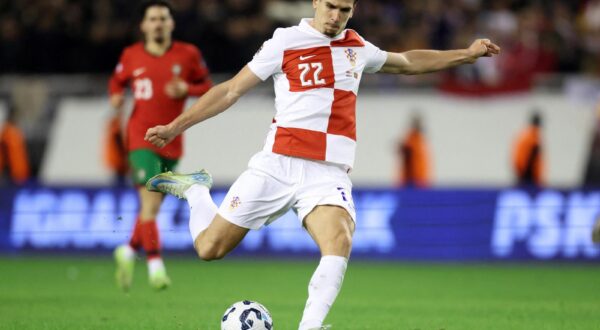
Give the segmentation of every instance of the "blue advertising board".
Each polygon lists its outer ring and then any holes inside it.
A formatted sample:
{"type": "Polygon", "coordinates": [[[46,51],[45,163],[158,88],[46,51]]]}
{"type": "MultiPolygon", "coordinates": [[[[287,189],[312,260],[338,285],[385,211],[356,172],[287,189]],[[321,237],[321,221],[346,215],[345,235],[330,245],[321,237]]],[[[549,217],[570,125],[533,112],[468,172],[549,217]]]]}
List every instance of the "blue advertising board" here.
{"type": "MultiPolygon", "coordinates": [[[[600,210],[600,192],[593,191],[519,190],[367,190],[355,189],[353,195],[357,213],[357,225],[353,243],[353,256],[382,259],[447,261],[493,260],[591,260],[600,256],[600,248],[591,243],[590,233],[595,219],[600,210]]],[[[65,188],[27,187],[20,189],[6,189],[1,191],[0,208],[0,252],[60,250],[105,251],[127,241],[135,220],[138,203],[135,191],[127,188],[65,188]]],[[[249,233],[234,253],[240,255],[246,254],[284,256],[314,254],[318,252],[316,246],[301,226],[295,214],[290,211],[269,226],[249,233]]],[[[192,242],[188,229],[188,202],[167,196],[157,219],[161,233],[162,246],[166,250],[192,251],[192,242]]],[[[216,189],[212,193],[217,205],[224,199],[225,190],[216,189]]]]}

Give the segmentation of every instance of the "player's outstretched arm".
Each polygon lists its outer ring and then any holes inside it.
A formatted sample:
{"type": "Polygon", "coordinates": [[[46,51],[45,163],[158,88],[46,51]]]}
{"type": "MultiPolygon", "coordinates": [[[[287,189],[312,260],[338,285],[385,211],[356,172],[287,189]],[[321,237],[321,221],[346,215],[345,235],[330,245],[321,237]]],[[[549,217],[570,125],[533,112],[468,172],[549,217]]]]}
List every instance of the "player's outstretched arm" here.
{"type": "Polygon", "coordinates": [[[411,75],[432,72],[441,70],[468,63],[474,63],[479,57],[489,57],[499,54],[501,48],[487,39],[478,39],[473,42],[469,48],[443,51],[433,50],[413,50],[400,53],[396,53],[388,52],[388,57],[380,72],[386,73],[407,74],[411,75]]]}
{"type": "Polygon", "coordinates": [[[246,66],[235,76],[229,80],[213,87],[193,104],[189,109],[180,115],[169,124],[156,126],[148,129],[145,136],[145,140],[159,147],[163,147],[188,128],[196,124],[214,116],[226,110],[230,107],[242,96],[249,90],[262,81],[246,66]]]}

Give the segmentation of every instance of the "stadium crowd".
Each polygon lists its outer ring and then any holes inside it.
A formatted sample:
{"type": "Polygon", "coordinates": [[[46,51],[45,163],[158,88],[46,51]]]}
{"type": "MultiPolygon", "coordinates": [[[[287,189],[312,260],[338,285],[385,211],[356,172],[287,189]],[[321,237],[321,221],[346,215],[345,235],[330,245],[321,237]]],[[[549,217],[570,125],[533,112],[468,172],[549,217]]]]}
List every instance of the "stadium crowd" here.
{"type": "MultiPolygon", "coordinates": [[[[576,74],[600,77],[600,0],[359,0],[356,14],[350,21],[349,27],[355,29],[368,40],[383,49],[397,52],[420,48],[446,49],[466,47],[473,38],[489,37],[502,47],[503,55],[434,75],[399,77],[402,83],[433,85],[446,92],[479,96],[483,95],[527,90],[533,86],[538,73],[576,74]]],[[[54,107],[60,96],[48,81],[39,78],[50,74],[91,73],[105,86],[105,78],[113,69],[123,48],[140,39],[138,6],[141,1],[121,0],[0,0],[0,74],[17,74],[11,79],[5,79],[0,95],[14,112],[14,121],[24,132],[33,176],[38,174],[54,107]]],[[[250,60],[262,43],[270,37],[276,27],[296,25],[301,17],[312,17],[313,11],[310,0],[172,0],[176,25],[174,38],[196,44],[201,49],[211,73],[234,73],[250,60]]],[[[366,86],[384,87],[397,83],[386,76],[374,81],[365,76],[366,86]]],[[[67,79],[71,86],[81,84],[75,76],[67,79]]]]}
{"type": "MultiPolygon", "coordinates": [[[[463,47],[475,36],[488,36],[503,46],[504,55],[494,70],[510,72],[574,72],[599,73],[600,41],[600,0],[445,0],[365,0],[358,3],[358,11],[351,23],[364,37],[383,49],[398,51],[417,48],[445,49],[463,47]]],[[[139,37],[136,8],[138,2],[127,0],[0,0],[0,72],[39,73],[110,72],[122,48],[139,37]]],[[[312,12],[310,0],[173,0],[177,25],[174,37],[197,44],[203,51],[209,66],[213,72],[235,72],[248,61],[264,40],[270,37],[275,27],[296,24],[300,15],[312,12]]],[[[487,79],[498,79],[500,75],[491,73],[487,79]]]]}

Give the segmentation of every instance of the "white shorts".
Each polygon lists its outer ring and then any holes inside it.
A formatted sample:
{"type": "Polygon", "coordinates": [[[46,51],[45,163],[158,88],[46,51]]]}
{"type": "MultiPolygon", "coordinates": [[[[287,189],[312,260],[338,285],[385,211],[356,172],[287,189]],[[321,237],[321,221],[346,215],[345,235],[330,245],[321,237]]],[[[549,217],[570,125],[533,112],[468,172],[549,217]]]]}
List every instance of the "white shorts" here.
{"type": "Polygon", "coordinates": [[[291,208],[298,216],[301,222],[317,205],[335,205],[344,208],[350,215],[354,221],[356,216],[351,193],[352,185],[344,166],[336,164],[281,155],[266,151],[261,151],[253,156],[249,162],[247,170],[241,174],[231,187],[217,212],[225,219],[239,226],[250,229],[257,229],[272,222],[284,214],[291,208]]]}

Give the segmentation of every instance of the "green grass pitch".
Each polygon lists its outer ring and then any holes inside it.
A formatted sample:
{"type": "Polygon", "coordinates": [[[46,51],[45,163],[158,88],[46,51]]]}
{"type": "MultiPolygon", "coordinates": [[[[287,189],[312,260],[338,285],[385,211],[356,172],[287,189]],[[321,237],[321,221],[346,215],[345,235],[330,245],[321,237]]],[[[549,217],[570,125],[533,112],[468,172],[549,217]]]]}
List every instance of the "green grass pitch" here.
{"type": "MultiPolygon", "coordinates": [[[[147,284],[145,264],[138,261],[134,286],[129,294],[120,293],[114,284],[112,260],[106,257],[77,258],[49,257],[0,257],[0,329],[219,329],[221,315],[230,304],[239,300],[248,299],[260,301],[271,311],[277,330],[297,329],[307,292],[307,283],[318,261],[293,261],[269,260],[249,261],[230,259],[208,263],[190,258],[165,258],[173,285],[168,291],[154,293],[147,284]]],[[[353,261],[349,267],[342,291],[327,320],[336,329],[420,329],[425,330],[456,329],[600,329],[600,269],[596,265],[548,264],[526,264],[514,265],[382,263],[353,261]]]]}

